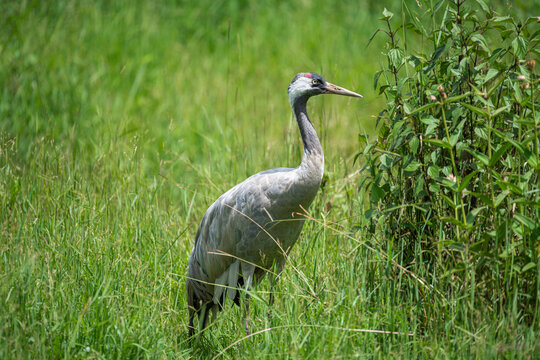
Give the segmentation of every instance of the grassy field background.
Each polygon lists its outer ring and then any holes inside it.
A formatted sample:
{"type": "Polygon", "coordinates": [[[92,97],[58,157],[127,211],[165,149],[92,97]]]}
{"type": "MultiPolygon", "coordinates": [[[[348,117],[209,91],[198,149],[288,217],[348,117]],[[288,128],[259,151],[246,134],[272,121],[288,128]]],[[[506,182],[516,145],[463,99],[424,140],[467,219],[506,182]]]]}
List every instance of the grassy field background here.
{"type": "Polygon", "coordinates": [[[0,358],[231,358],[397,358],[534,357],[539,349],[534,328],[524,327],[515,319],[500,318],[488,309],[471,309],[466,299],[446,297],[445,286],[451,286],[451,279],[437,282],[419,268],[413,274],[401,271],[381,238],[362,231],[363,195],[356,190],[360,181],[353,159],[359,149],[358,134],[373,133],[375,119],[383,100],[373,92],[373,74],[379,69],[379,39],[365,48],[384,6],[399,14],[401,1],[323,1],[317,2],[239,1],[141,1],[112,1],[5,1],[0,4],[0,290],[0,358]],[[301,158],[301,140],[287,101],[287,86],[296,72],[315,71],[331,82],[364,94],[364,100],[331,97],[312,99],[309,110],[326,153],[326,180],[291,258],[299,272],[287,267],[277,288],[276,303],[269,309],[266,283],[256,289],[251,300],[254,331],[269,330],[234,344],[244,336],[240,310],[229,306],[196,345],[187,343],[187,313],[184,289],[187,261],[199,221],[209,205],[222,193],[251,174],[268,168],[297,165],[301,158]],[[440,291],[430,291],[417,280],[438,284],[440,291]],[[318,298],[307,295],[311,289],[318,298]]]}

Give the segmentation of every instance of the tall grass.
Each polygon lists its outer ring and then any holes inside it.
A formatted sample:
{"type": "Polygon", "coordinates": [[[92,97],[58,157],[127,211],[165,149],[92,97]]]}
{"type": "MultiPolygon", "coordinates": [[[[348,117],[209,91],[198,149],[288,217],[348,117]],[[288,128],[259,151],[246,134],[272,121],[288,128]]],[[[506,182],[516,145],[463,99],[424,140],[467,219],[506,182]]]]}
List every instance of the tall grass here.
{"type": "Polygon", "coordinates": [[[286,3],[276,2],[200,1],[196,3],[97,1],[63,2],[5,1],[0,4],[0,218],[0,358],[238,358],[464,357],[533,356],[535,349],[535,329],[496,328],[477,322],[465,325],[445,316],[434,320],[429,333],[424,329],[425,304],[462,309],[461,299],[445,297],[426,289],[431,273],[409,273],[398,266],[384,238],[358,230],[363,202],[353,158],[359,147],[358,134],[374,131],[374,117],[383,102],[372,91],[372,76],[378,68],[377,42],[365,48],[382,4],[334,1],[286,3]],[[279,281],[274,307],[267,307],[267,283],[254,290],[252,301],[253,331],[270,329],[227,348],[243,337],[240,309],[228,307],[197,344],[188,345],[184,285],[186,265],[196,227],[206,208],[221,193],[254,172],[273,167],[297,165],[301,157],[301,142],[287,102],[286,88],[294,73],[314,70],[333,82],[367,95],[364,102],[320,98],[310,102],[310,111],[326,152],[326,180],[291,258],[318,297],[308,296],[304,278],[287,268],[279,281]]]}

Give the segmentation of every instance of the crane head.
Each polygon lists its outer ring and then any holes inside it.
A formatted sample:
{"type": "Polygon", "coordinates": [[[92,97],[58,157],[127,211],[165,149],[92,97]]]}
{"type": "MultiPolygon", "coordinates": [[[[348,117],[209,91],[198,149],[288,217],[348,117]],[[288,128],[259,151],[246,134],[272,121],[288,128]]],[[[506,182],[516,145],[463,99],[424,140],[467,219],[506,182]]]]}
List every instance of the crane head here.
{"type": "Polygon", "coordinates": [[[323,77],[315,73],[305,72],[307,73],[300,73],[295,76],[290,84],[288,89],[289,101],[292,107],[296,99],[304,97],[308,98],[312,96],[323,94],[334,94],[361,98],[363,96],[359,94],[327,82],[323,77]]]}

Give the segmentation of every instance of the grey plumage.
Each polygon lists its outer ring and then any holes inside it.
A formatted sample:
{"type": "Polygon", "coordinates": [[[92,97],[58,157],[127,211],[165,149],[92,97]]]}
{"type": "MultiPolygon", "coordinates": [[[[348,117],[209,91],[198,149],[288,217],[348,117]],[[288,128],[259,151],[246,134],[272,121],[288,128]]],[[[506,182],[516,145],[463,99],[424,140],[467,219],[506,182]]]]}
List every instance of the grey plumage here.
{"type": "Polygon", "coordinates": [[[295,76],[289,87],[289,102],[296,117],[303,142],[304,150],[302,162],[297,168],[279,168],[265,171],[255,174],[226,192],[209,207],[200,224],[195,237],[195,245],[189,260],[186,288],[189,311],[189,322],[190,336],[194,333],[193,319],[196,313],[199,317],[199,329],[205,328],[210,309],[215,314],[222,306],[226,298],[239,304],[240,300],[238,287],[248,288],[261,280],[269,269],[277,264],[277,273],[281,272],[285,261],[285,257],[297,240],[304,222],[303,217],[294,215],[309,207],[316,195],[323,176],[324,160],[322,148],[314,128],[307,115],[306,104],[309,97],[324,93],[361,97],[360,95],[326,82],[320,75],[313,73],[300,73],[295,76]]]}

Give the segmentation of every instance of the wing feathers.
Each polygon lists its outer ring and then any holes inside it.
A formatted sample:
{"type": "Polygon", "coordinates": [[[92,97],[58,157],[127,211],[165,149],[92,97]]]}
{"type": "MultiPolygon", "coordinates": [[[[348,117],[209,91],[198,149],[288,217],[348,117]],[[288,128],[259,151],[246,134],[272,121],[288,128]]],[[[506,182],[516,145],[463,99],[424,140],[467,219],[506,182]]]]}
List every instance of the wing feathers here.
{"type": "Polygon", "coordinates": [[[227,285],[228,275],[228,271],[226,271],[220,275],[216,280],[214,288],[214,292],[213,301],[216,304],[218,304],[222,295],[225,290],[227,285]]]}

